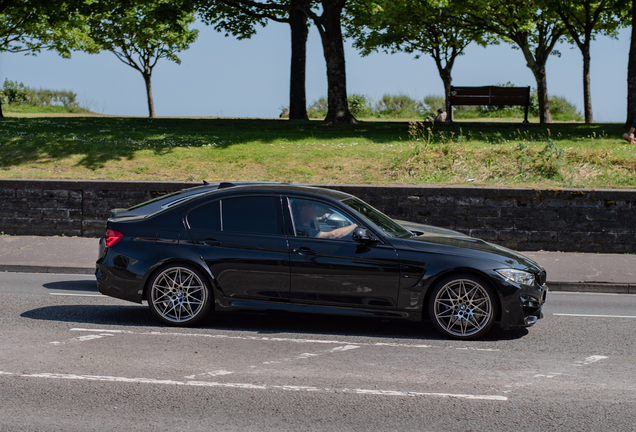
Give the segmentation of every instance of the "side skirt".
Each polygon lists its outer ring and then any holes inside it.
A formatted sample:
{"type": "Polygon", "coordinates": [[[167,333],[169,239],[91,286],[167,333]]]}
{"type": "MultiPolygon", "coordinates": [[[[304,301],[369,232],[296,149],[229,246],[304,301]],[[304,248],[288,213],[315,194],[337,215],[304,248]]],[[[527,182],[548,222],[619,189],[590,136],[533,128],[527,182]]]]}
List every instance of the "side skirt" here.
{"type": "Polygon", "coordinates": [[[269,310],[293,312],[300,313],[337,315],[348,316],[373,317],[389,319],[400,319],[412,321],[421,321],[421,313],[417,312],[393,310],[393,311],[370,309],[338,307],[315,305],[309,305],[294,303],[283,303],[230,299],[223,297],[215,297],[215,311],[240,311],[253,310],[265,311],[269,310]]]}

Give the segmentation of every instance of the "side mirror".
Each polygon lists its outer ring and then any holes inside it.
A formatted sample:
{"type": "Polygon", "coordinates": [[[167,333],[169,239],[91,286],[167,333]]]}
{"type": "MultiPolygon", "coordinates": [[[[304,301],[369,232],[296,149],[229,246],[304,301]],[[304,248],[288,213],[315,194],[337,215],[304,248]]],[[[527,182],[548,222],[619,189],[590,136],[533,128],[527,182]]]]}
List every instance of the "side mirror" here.
{"type": "Polygon", "coordinates": [[[379,240],[374,237],[373,237],[367,229],[363,228],[357,228],[353,231],[352,235],[352,239],[357,242],[364,243],[374,243],[378,241],[379,240]]]}

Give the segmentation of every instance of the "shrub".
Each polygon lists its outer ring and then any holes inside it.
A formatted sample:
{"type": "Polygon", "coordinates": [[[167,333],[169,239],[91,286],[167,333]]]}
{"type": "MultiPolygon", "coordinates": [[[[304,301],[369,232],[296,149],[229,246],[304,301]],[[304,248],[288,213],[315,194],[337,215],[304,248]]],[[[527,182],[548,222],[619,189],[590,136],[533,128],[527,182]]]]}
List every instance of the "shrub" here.
{"type": "Polygon", "coordinates": [[[328,110],[328,106],[327,99],[322,96],[320,99],[314,100],[307,110],[308,117],[313,118],[322,118],[326,117],[328,110]]]}
{"type": "Polygon", "coordinates": [[[375,106],[375,111],[382,116],[395,117],[421,117],[425,112],[424,104],[406,95],[402,94],[392,95],[385,93],[375,106]]]}
{"type": "MultiPolygon", "coordinates": [[[[551,115],[553,120],[562,121],[570,121],[568,120],[582,121],[583,118],[577,107],[562,96],[550,96],[548,97],[551,115]]],[[[539,112],[538,97],[536,89],[531,90],[530,107],[529,111],[532,116],[539,117],[539,112]]]]}
{"type": "Polygon", "coordinates": [[[372,108],[364,95],[357,94],[353,94],[348,96],[347,100],[351,114],[357,117],[371,117],[374,113],[372,108]]]}
{"type": "Polygon", "coordinates": [[[444,95],[426,95],[423,100],[423,104],[424,108],[427,113],[435,113],[438,109],[442,108],[446,112],[446,101],[444,95]]]}
{"type": "Polygon", "coordinates": [[[29,91],[28,87],[24,86],[24,84],[16,81],[12,81],[5,79],[2,90],[1,95],[3,104],[21,104],[26,102],[28,97],[29,91]]]}
{"type": "Polygon", "coordinates": [[[59,91],[61,90],[37,89],[38,90],[28,89],[29,90],[26,103],[38,106],[50,106],[61,105],[65,107],[73,107],[78,106],[77,100],[77,94],[71,91],[65,90],[59,91]]]}
{"type": "Polygon", "coordinates": [[[576,106],[570,102],[564,97],[560,96],[550,96],[549,101],[551,114],[554,120],[565,121],[575,120],[576,121],[582,121],[583,118],[580,112],[576,106]]]}
{"type": "Polygon", "coordinates": [[[1,92],[2,104],[13,105],[20,105],[24,104],[34,106],[51,106],[78,107],[77,94],[71,91],[66,90],[32,89],[16,81],[11,81],[6,78],[1,92]]]}

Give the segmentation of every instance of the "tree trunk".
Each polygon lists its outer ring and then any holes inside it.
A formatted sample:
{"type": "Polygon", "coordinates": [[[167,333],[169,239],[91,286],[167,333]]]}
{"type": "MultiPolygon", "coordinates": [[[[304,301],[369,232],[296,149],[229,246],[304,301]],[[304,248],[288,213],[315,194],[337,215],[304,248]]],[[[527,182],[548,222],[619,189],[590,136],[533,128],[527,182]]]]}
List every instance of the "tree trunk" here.
{"type": "MultiPolygon", "coordinates": [[[[291,63],[290,86],[290,111],[289,116],[290,120],[308,120],[306,100],[306,46],[308,34],[307,20],[307,16],[301,9],[292,9],[289,13],[289,22],[291,30],[291,63]]],[[[299,2],[297,0],[292,0],[292,5],[299,2]]]]}
{"type": "MultiPolygon", "coordinates": [[[[438,67],[438,71],[442,80],[444,88],[445,102],[445,107],[436,107],[438,108],[442,108],[448,111],[446,116],[450,116],[449,98],[451,89],[452,79],[451,72],[448,67],[444,68],[438,67]]],[[[446,117],[449,118],[451,117],[446,117]]]]}
{"type": "Polygon", "coordinates": [[[322,0],[323,11],[320,21],[317,25],[322,25],[322,29],[320,32],[327,69],[328,93],[328,112],[324,123],[331,124],[348,124],[357,122],[349,110],[347,99],[345,58],[342,32],[341,25],[341,14],[345,2],[342,0],[322,0]]]}
{"type": "Polygon", "coordinates": [[[584,97],[584,109],[585,123],[593,123],[593,117],[591,97],[590,61],[591,62],[590,48],[589,39],[582,50],[583,58],[583,75],[584,97]]]}
{"type": "Polygon", "coordinates": [[[536,67],[532,69],[534,75],[537,82],[537,91],[539,112],[540,122],[542,124],[548,123],[552,123],[551,112],[550,112],[548,95],[547,88],[547,80],[545,68],[545,65],[541,66],[537,65],[536,67]]]}
{"type": "Polygon", "coordinates": [[[541,124],[548,123],[552,123],[547,88],[546,64],[548,55],[541,56],[536,60],[529,46],[525,43],[520,43],[517,40],[517,44],[521,50],[527,62],[527,65],[532,72],[536,80],[537,84],[538,105],[540,121],[541,124]]]}
{"type": "Polygon", "coordinates": [[[2,109],[2,102],[0,99],[0,118],[4,118],[3,112],[2,109]]]}
{"type": "Polygon", "coordinates": [[[151,118],[155,118],[154,102],[153,100],[151,84],[151,73],[143,73],[143,75],[146,87],[148,105],[149,113],[149,117],[151,118]]]}
{"type": "Polygon", "coordinates": [[[632,1],[632,30],[628,66],[627,89],[627,117],[626,124],[629,128],[636,117],[636,0],[632,1]]]}

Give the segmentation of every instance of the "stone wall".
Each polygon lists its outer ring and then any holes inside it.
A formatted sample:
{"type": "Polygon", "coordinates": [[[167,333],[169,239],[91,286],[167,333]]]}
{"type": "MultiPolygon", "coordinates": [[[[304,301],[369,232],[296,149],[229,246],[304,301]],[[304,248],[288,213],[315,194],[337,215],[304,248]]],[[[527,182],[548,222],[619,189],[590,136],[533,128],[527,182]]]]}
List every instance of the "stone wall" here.
{"type": "MultiPolygon", "coordinates": [[[[372,204],[392,217],[454,229],[517,250],[538,250],[616,253],[636,253],[636,190],[538,189],[483,187],[386,186],[329,185],[329,187],[353,194],[372,204]]],[[[0,180],[0,230],[6,234],[25,235],[68,235],[94,237],[102,235],[110,209],[130,206],[157,196],[201,183],[169,182],[42,180],[0,180]]]]}
{"type": "Polygon", "coordinates": [[[0,232],[13,235],[58,235],[96,237],[102,236],[105,230],[105,222],[112,208],[125,208],[161,195],[196,185],[192,183],[178,182],[151,182],[63,180],[0,180],[0,232]]]}

